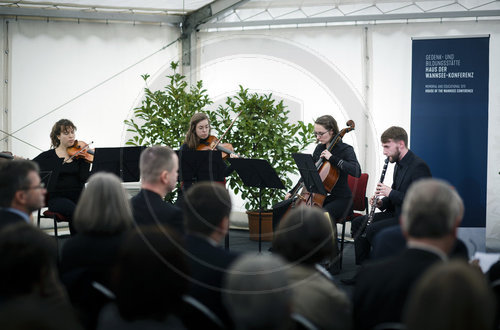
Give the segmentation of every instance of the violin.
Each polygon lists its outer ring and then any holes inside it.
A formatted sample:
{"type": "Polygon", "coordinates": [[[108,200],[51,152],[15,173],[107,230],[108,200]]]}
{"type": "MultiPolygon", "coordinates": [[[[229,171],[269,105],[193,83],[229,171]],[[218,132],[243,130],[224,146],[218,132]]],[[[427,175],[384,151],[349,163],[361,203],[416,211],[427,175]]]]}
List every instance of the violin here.
{"type": "Polygon", "coordinates": [[[203,150],[218,150],[222,152],[222,157],[225,161],[231,154],[235,154],[233,146],[229,143],[219,143],[219,140],[214,136],[209,136],[206,141],[201,143],[197,146],[196,150],[200,151],[203,150]]]}
{"type": "Polygon", "coordinates": [[[197,150],[218,150],[222,152],[222,157],[225,161],[231,154],[237,155],[235,156],[240,157],[240,155],[236,154],[233,147],[230,143],[220,143],[220,142],[244,110],[241,110],[230,124],[226,130],[222,135],[220,139],[218,139],[214,136],[209,136],[205,143],[200,143],[196,149],[197,150]]]}
{"type": "Polygon", "coordinates": [[[66,160],[63,162],[65,163],[69,162],[74,159],[84,159],[87,163],[92,163],[94,159],[94,149],[91,149],[90,146],[93,142],[89,144],[83,141],[75,140],[73,146],[67,148],[67,152],[70,157],[66,160]]]}

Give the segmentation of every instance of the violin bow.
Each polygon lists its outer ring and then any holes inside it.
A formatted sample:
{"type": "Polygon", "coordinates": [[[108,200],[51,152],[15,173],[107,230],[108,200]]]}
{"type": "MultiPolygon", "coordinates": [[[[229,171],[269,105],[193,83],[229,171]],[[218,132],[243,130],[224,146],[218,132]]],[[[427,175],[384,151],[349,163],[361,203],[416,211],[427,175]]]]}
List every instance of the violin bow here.
{"type": "Polygon", "coordinates": [[[241,114],[243,111],[242,109],[233,120],[230,124],[226,130],[218,140],[217,138],[217,142],[213,147],[214,150],[220,142],[221,142],[224,137],[228,132],[229,130],[233,125],[237,119],[241,114]]]}

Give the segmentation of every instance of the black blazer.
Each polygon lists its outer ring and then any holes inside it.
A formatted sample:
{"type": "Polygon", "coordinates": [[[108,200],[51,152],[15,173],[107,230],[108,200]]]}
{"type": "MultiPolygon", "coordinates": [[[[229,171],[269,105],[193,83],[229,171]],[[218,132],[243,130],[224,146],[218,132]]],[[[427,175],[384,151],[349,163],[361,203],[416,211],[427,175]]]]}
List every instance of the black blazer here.
{"type": "Polygon", "coordinates": [[[18,223],[26,223],[26,221],[23,217],[18,214],[2,208],[0,208],[0,230],[1,230],[10,225],[18,223]]]}
{"type": "Polygon", "coordinates": [[[78,233],[67,240],[62,247],[61,256],[59,267],[63,282],[70,288],[74,281],[78,280],[82,274],[95,276],[93,279],[105,285],[109,285],[111,268],[114,266],[123,237],[123,234],[106,235],[88,234],[78,233]]]}
{"type": "Polygon", "coordinates": [[[142,188],[139,193],[132,198],[131,201],[135,223],[138,225],[144,225],[165,224],[177,231],[180,235],[184,235],[185,230],[184,229],[183,217],[181,209],[165,201],[156,193],[142,188]]]}
{"type": "Polygon", "coordinates": [[[410,150],[407,153],[399,163],[401,167],[397,176],[397,181],[396,178],[396,170],[394,174],[394,181],[391,187],[392,190],[388,197],[384,197],[382,200],[383,204],[381,209],[386,210],[390,212],[394,212],[396,217],[399,217],[401,212],[401,208],[406,192],[412,183],[422,178],[428,177],[432,177],[431,171],[427,164],[410,150]]]}
{"type": "Polygon", "coordinates": [[[190,275],[190,286],[189,295],[197,299],[215,313],[226,324],[230,327],[231,322],[227,312],[222,302],[221,290],[226,273],[226,271],[239,255],[226,251],[221,247],[212,245],[207,239],[199,236],[188,234],[186,237],[186,247],[187,251],[186,256],[191,274],[190,275]]]}
{"type": "Polygon", "coordinates": [[[415,283],[428,268],[442,260],[437,254],[425,250],[412,248],[407,248],[400,254],[390,258],[367,263],[363,265],[358,274],[356,280],[353,297],[353,313],[355,329],[372,329],[375,325],[385,322],[402,322],[402,315],[407,296],[415,283]]]}

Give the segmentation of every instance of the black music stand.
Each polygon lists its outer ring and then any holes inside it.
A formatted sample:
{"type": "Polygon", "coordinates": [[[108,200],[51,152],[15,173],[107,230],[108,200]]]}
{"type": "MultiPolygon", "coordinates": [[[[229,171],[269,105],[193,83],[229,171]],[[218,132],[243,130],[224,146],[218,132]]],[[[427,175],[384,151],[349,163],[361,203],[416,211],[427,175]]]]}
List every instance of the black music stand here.
{"type": "MultiPolygon", "coordinates": [[[[224,172],[226,168],[226,165],[222,159],[222,155],[220,151],[213,150],[215,151],[206,150],[202,151],[192,150],[180,150],[176,151],[179,158],[179,176],[178,180],[183,183],[183,193],[192,185],[197,182],[206,181],[224,182],[225,180],[224,172]]],[[[229,251],[229,231],[225,238],[225,249],[229,251]]]]}
{"type": "MultiPolygon", "coordinates": [[[[326,196],[327,192],[322,182],[315,164],[311,155],[310,154],[294,153],[292,155],[296,163],[306,188],[310,193],[317,193],[326,196]]],[[[309,198],[313,197],[311,194],[309,198]]]]}
{"type": "Polygon", "coordinates": [[[207,150],[203,151],[181,150],[176,151],[179,158],[179,181],[183,182],[186,189],[191,185],[197,182],[204,181],[213,181],[224,182],[225,178],[224,173],[226,166],[222,159],[222,155],[220,151],[211,151],[207,150]]]}
{"type": "Polygon", "coordinates": [[[52,171],[50,170],[40,170],[39,173],[40,178],[42,183],[44,184],[46,188],[48,188],[51,181],[52,171]]]}
{"type": "Polygon", "coordinates": [[[249,187],[259,187],[259,254],[261,251],[261,243],[262,239],[261,237],[262,205],[261,196],[262,188],[268,188],[285,189],[285,187],[281,181],[273,167],[269,163],[268,161],[261,159],[230,158],[229,161],[242,180],[245,185],[249,187]]]}
{"type": "Polygon", "coordinates": [[[92,164],[92,169],[90,175],[103,171],[113,173],[120,177],[123,182],[137,182],[140,180],[139,161],[141,152],[147,147],[139,146],[134,147],[124,147],[102,148],[96,148],[94,154],[94,160],[92,164]]]}

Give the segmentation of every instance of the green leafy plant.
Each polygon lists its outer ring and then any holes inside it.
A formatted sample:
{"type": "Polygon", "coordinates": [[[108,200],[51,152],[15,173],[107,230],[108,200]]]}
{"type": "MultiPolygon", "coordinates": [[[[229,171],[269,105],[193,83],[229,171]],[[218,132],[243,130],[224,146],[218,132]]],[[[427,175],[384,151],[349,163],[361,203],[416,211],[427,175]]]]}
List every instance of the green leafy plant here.
{"type": "MultiPolygon", "coordinates": [[[[209,98],[202,82],[198,81],[194,86],[189,87],[184,76],[176,72],[179,63],[172,62],[171,67],[174,73],[168,77],[170,81],[164,90],[153,91],[146,86],[145,97],[140,106],[134,109],[135,118],[125,121],[129,131],[135,134],[125,143],[129,145],[149,146],[158,144],[172,146],[175,150],[182,144],[192,115],[198,112],[205,112],[209,116],[212,128],[212,134],[219,138],[240,111],[242,113],[228,131],[222,142],[230,142],[245,158],[265,159],[271,164],[288,189],[293,186],[289,174],[297,172],[291,153],[299,152],[314,141],[312,124],[305,124],[301,121],[295,124],[290,123],[288,119],[289,112],[283,102],[274,100],[272,94],[250,93],[242,87],[235,96],[227,98],[225,104],[212,111],[207,111],[206,107],[213,103],[209,98]]],[[[237,174],[233,173],[228,179],[228,185],[237,194],[241,194],[247,210],[255,210],[259,209],[258,189],[245,186],[237,174]]],[[[262,207],[265,211],[283,198],[285,192],[273,189],[262,189],[262,207]]],[[[172,201],[176,195],[175,191],[165,199],[172,201]]],[[[146,82],[150,75],[142,75],[146,82]]]]}
{"type": "MultiPolygon", "coordinates": [[[[203,87],[202,81],[198,81],[194,86],[189,87],[184,76],[176,72],[178,66],[178,62],[172,62],[171,67],[174,73],[168,77],[170,81],[164,90],[153,91],[147,87],[144,89],[145,93],[145,97],[140,107],[134,109],[135,119],[125,120],[125,124],[130,127],[126,130],[136,134],[126,142],[127,145],[142,146],[163,145],[167,145],[177,149],[182,143],[192,115],[198,112],[202,112],[204,108],[212,103],[203,87]]],[[[142,76],[146,83],[149,76],[146,74],[142,76]]]]}
{"type": "MultiPolygon", "coordinates": [[[[212,115],[212,121],[230,124],[230,118],[242,113],[224,139],[232,143],[236,151],[240,152],[245,158],[264,159],[270,163],[284,183],[288,190],[293,184],[288,174],[297,172],[295,163],[292,157],[293,153],[299,152],[314,141],[313,132],[313,123],[306,124],[300,121],[295,124],[288,121],[288,111],[282,101],[277,102],[271,94],[250,93],[241,86],[236,96],[227,98],[225,106],[220,106],[212,115]]],[[[245,201],[245,209],[250,210],[259,210],[259,189],[245,186],[237,174],[233,173],[228,180],[229,187],[245,201]]],[[[274,189],[262,189],[262,210],[269,210],[276,203],[283,199],[285,192],[274,189]]]]}

